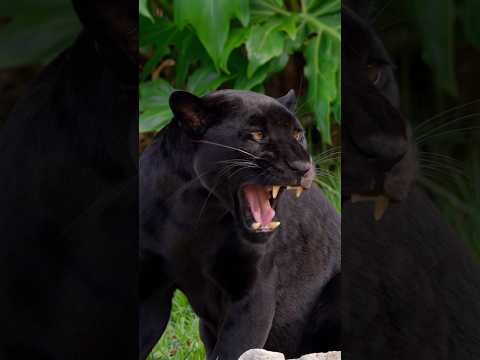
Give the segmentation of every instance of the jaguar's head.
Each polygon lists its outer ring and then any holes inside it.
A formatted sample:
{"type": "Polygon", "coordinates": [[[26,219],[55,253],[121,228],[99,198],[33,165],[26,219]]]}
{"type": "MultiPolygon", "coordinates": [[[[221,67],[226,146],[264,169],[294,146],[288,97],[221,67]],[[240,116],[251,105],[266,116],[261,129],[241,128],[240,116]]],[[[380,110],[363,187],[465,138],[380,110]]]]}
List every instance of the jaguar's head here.
{"type": "Polygon", "coordinates": [[[342,99],[343,122],[342,133],[342,201],[375,201],[375,216],[377,220],[381,218],[390,201],[401,201],[407,196],[414,181],[416,170],[416,152],[409,125],[399,110],[399,93],[394,76],[392,63],[382,43],[369,22],[366,2],[350,0],[345,2],[342,9],[342,99]]]}
{"type": "Polygon", "coordinates": [[[195,145],[195,150],[191,159],[194,171],[204,188],[224,206],[249,233],[273,232],[280,224],[276,211],[278,201],[284,194],[285,190],[291,191],[293,196],[300,197],[303,191],[311,187],[315,174],[315,168],[307,151],[303,128],[293,112],[296,99],[293,91],[278,99],[247,91],[221,90],[201,97],[182,91],[174,92],[170,98],[170,104],[175,120],[195,145]]]}

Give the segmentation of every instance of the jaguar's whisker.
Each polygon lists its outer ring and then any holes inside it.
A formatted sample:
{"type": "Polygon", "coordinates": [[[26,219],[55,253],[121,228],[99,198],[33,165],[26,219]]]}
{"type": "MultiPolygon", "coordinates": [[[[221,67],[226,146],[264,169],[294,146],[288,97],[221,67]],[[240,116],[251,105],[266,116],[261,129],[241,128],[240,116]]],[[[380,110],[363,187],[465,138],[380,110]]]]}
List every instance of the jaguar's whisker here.
{"type": "Polygon", "coordinates": [[[446,110],[434,116],[427,119],[423,122],[415,126],[414,131],[418,131],[417,130],[422,128],[429,124],[434,120],[439,119],[446,115],[451,113],[457,110],[460,110],[466,108],[466,107],[477,103],[480,102],[480,99],[476,99],[476,100],[457,106],[446,110]]]}
{"type": "Polygon", "coordinates": [[[219,143],[209,141],[205,140],[193,140],[191,141],[207,144],[222,147],[237,151],[238,151],[252,157],[252,158],[259,159],[258,157],[251,153],[242,149],[234,147],[219,143]]]}

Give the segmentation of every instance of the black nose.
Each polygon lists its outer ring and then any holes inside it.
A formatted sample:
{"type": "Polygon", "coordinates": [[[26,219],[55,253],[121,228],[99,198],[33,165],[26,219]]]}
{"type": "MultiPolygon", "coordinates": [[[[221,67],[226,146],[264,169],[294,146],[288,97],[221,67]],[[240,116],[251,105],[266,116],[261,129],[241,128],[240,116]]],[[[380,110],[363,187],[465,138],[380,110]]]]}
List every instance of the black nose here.
{"type": "Polygon", "coordinates": [[[310,161],[296,160],[289,163],[290,168],[296,172],[301,176],[305,175],[311,168],[312,165],[310,161]]]}

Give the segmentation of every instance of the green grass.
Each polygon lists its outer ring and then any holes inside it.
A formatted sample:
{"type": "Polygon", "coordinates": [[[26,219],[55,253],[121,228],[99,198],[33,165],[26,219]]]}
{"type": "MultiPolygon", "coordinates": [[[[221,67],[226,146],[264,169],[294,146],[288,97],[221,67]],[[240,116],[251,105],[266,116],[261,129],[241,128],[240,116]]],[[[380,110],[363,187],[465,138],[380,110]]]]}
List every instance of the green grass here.
{"type": "Polygon", "coordinates": [[[337,154],[335,158],[329,158],[325,159],[323,155],[314,157],[317,167],[317,176],[315,181],[322,190],[325,196],[332,204],[338,212],[341,212],[341,170],[340,161],[337,154]]]}
{"type": "Polygon", "coordinates": [[[193,312],[184,294],[177,290],[173,299],[172,306],[172,310],[169,324],[164,334],[152,351],[147,360],[162,360],[166,359],[173,360],[201,360],[205,359],[205,353],[203,345],[199,337],[198,328],[199,322],[198,318],[193,312]]]}

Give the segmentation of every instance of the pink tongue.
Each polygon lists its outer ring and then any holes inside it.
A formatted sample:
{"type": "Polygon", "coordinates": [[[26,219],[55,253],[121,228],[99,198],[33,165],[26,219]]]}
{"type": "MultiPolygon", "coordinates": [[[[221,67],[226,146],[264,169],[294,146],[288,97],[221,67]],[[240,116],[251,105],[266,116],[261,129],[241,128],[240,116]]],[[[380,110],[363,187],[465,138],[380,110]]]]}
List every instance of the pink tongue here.
{"type": "Polygon", "coordinates": [[[265,226],[272,222],[275,215],[275,211],[271,208],[269,200],[269,195],[265,187],[256,185],[247,185],[244,189],[246,199],[249,205],[251,213],[253,214],[255,221],[265,226]]]}

